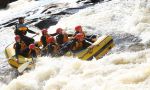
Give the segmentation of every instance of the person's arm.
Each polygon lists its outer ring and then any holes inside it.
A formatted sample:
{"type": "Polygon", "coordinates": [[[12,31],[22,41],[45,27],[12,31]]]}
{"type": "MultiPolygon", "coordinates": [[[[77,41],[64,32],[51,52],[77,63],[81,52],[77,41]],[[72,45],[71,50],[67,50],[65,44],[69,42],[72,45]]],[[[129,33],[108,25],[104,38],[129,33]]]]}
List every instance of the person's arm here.
{"type": "Polygon", "coordinates": [[[28,29],[27,31],[30,33],[35,34],[37,33],[33,31],[28,29]]]}
{"type": "Polygon", "coordinates": [[[50,34],[48,35],[55,36],[58,34],[56,33],[52,34],[50,34]]]}
{"type": "Polygon", "coordinates": [[[72,37],[74,35],[72,34],[68,34],[67,33],[68,37],[72,37]]]}
{"type": "Polygon", "coordinates": [[[92,45],[92,42],[90,42],[86,40],[84,40],[83,44],[83,48],[86,48],[92,45]]]}

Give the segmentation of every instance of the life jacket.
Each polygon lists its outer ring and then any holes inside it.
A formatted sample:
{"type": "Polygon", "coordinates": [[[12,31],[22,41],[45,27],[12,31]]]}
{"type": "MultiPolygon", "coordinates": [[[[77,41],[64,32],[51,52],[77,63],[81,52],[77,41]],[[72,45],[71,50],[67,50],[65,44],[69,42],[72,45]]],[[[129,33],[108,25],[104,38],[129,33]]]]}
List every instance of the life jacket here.
{"type": "Polygon", "coordinates": [[[16,27],[15,34],[22,35],[26,35],[28,28],[26,24],[17,24],[16,27]]]}
{"type": "Polygon", "coordinates": [[[35,46],[40,47],[42,46],[42,42],[41,41],[37,41],[36,43],[35,41],[35,46]]]}
{"type": "Polygon", "coordinates": [[[64,44],[62,43],[68,42],[69,38],[68,40],[68,35],[66,34],[59,34],[56,36],[56,40],[59,45],[64,44]]]}
{"type": "MultiPolygon", "coordinates": [[[[20,51],[22,51],[27,48],[26,44],[22,41],[18,44],[22,47],[20,47],[20,51]]],[[[14,44],[13,48],[16,49],[16,44],[14,44]]]]}
{"type": "Polygon", "coordinates": [[[84,43],[80,42],[76,41],[74,47],[73,45],[72,50],[80,50],[82,48],[83,44],[84,43]]]}
{"type": "Polygon", "coordinates": [[[68,40],[68,35],[66,34],[64,34],[63,42],[66,43],[64,42],[68,42],[69,38],[68,40]]]}
{"type": "Polygon", "coordinates": [[[21,50],[23,50],[28,47],[26,45],[23,41],[21,44],[21,50]]]}
{"type": "MultiPolygon", "coordinates": [[[[46,43],[48,43],[48,38],[51,36],[49,35],[44,36],[46,37],[46,43]]],[[[42,39],[40,39],[40,43],[43,44],[42,41],[42,39]]]]}

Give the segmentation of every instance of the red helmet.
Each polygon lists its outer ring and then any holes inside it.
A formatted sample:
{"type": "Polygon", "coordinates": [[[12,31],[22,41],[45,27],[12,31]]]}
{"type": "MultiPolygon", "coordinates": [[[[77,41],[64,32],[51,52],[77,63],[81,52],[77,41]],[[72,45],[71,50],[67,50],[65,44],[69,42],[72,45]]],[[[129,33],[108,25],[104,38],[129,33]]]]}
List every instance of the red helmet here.
{"type": "Polygon", "coordinates": [[[78,33],[75,37],[75,39],[83,39],[84,38],[84,34],[82,33],[78,33]]]}
{"type": "Polygon", "coordinates": [[[31,49],[35,48],[35,45],[34,44],[30,44],[29,47],[29,49],[31,49]]]}
{"type": "Polygon", "coordinates": [[[57,28],[56,33],[58,34],[62,34],[63,29],[61,28],[57,28]]]}
{"type": "Polygon", "coordinates": [[[78,32],[82,32],[82,27],[79,25],[75,27],[75,31],[78,32]]]}
{"type": "Polygon", "coordinates": [[[48,32],[47,29],[42,29],[42,34],[46,34],[48,32]]]}
{"type": "Polygon", "coordinates": [[[51,37],[48,37],[47,42],[50,43],[54,42],[55,41],[53,36],[49,36],[51,37]]]}
{"type": "Polygon", "coordinates": [[[18,35],[16,35],[15,38],[16,41],[20,39],[20,36],[18,35]]]}

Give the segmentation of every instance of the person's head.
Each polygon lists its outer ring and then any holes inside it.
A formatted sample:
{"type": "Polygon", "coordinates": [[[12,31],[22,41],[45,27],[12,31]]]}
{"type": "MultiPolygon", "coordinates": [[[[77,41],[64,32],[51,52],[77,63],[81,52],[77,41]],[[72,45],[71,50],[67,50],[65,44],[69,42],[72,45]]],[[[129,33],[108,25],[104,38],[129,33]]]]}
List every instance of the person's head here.
{"type": "Polygon", "coordinates": [[[61,28],[57,28],[56,33],[58,34],[62,34],[63,33],[63,29],[61,28]]]}
{"type": "Polygon", "coordinates": [[[91,40],[93,42],[95,42],[97,40],[97,36],[96,35],[92,35],[91,40]]]}
{"type": "Polygon", "coordinates": [[[56,41],[55,40],[53,36],[50,36],[47,41],[48,43],[52,43],[56,41]]]}
{"type": "Polygon", "coordinates": [[[84,34],[82,33],[78,33],[75,37],[75,39],[79,41],[83,41],[84,39],[84,34]]]}
{"type": "Polygon", "coordinates": [[[47,35],[48,33],[47,29],[42,29],[42,35],[47,35]]]}
{"type": "Polygon", "coordinates": [[[31,50],[35,48],[35,44],[30,44],[29,47],[30,51],[31,50]]]}
{"type": "Polygon", "coordinates": [[[24,17],[19,17],[18,19],[19,23],[23,24],[24,22],[24,17]]]}
{"type": "Polygon", "coordinates": [[[75,31],[80,33],[81,31],[82,33],[82,29],[81,25],[79,25],[75,27],[75,31]]]}
{"type": "Polygon", "coordinates": [[[20,42],[21,39],[19,35],[17,35],[16,34],[15,39],[16,42],[20,42]]]}

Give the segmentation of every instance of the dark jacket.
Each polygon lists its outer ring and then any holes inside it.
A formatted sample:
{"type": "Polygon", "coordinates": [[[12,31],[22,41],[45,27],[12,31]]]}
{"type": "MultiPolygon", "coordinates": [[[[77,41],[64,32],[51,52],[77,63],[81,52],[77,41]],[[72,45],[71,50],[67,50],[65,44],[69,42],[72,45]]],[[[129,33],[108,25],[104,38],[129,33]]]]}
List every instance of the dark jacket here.
{"type": "Polygon", "coordinates": [[[41,43],[43,44],[43,48],[45,48],[47,45],[46,36],[42,36],[41,39],[41,43]]]}
{"type": "Polygon", "coordinates": [[[19,28],[23,27],[27,27],[27,24],[17,24],[16,27],[16,29],[14,33],[16,34],[14,35],[18,35],[22,36],[27,34],[27,32],[35,34],[35,32],[31,30],[28,29],[28,27],[26,31],[20,31],[19,28]]]}
{"type": "Polygon", "coordinates": [[[36,57],[37,57],[36,52],[35,50],[31,50],[28,48],[26,48],[22,53],[23,56],[26,57],[33,57],[31,58],[36,57]]]}
{"type": "Polygon", "coordinates": [[[59,45],[60,45],[64,43],[64,35],[63,34],[59,34],[56,36],[56,40],[58,44],[59,45]]]}
{"type": "MultiPolygon", "coordinates": [[[[49,34],[52,36],[56,36],[56,42],[59,44],[57,45],[62,45],[64,42],[64,38],[65,38],[64,34],[59,34],[55,33],[53,34],[49,34]]],[[[67,34],[67,36],[68,36],[68,35],[67,34]]]]}
{"type": "Polygon", "coordinates": [[[18,60],[18,55],[21,55],[21,43],[17,42],[14,44],[15,52],[15,56],[18,60]]]}

